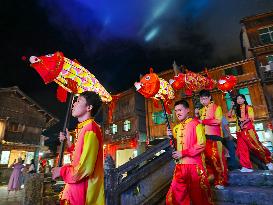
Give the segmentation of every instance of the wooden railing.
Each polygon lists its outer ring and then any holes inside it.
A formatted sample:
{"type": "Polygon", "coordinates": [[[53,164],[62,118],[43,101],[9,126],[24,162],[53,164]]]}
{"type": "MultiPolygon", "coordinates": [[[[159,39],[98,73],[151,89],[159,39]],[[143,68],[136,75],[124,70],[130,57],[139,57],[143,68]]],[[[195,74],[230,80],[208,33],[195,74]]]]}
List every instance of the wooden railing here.
{"type": "Polygon", "coordinates": [[[107,205],[111,205],[128,204],[132,205],[137,204],[145,204],[149,203],[151,205],[156,203],[155,197],[156,193],[160,193],[161,190],[166,189],[166,185],[168,187],[172,177],[174,167],[174,163],[171,157],[171,152],[172,150],[169,143],[167,139],[159,144],[149,149],[144,153],[131,160],[120,167],[116,168],[113,160],[110,155],[106,157],[105,164],[105,190],[107,205]]]}

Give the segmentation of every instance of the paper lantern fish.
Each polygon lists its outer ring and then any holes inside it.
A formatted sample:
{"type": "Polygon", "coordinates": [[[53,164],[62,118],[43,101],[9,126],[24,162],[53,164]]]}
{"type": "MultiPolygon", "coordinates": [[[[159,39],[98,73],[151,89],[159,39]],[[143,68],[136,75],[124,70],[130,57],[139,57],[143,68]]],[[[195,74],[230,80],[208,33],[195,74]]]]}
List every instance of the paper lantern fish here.
{"type": "Polygon", "coordinates": [[[153,69],[151,67],[150,69],[150,73],[143,76],[140,80],[140,82],[135,82],[135,84],[136,90],[146,98],[152,98],[154,101],[155,106],[158,107],[158,100],[162,100],[164,103],[167,113],[171,113],[169,107],[168,109],[168,105],[172,102],[170,101],[175,98],[174,91],[170,84],[166,81],[163,79],[158,77],[157,73],[153,73],[153,69]]]}
{"type": "Polygon", "coordinates": [[[71,92],[75,94],[81,93],[85,91],[91,91],[97,93],[100,97],[103,102],[109,102],[113,99],[111,96],[95,77],[95,76],[82,66],[75,60],[71,60],[65,57],[62,52],[56,52],[56,53],[38,57],[32,55],[29,60],[31,62],[31,66],[37,71],[42,78],[45,84],[51,83],[52,81],[56,82],[59,86],[57,93],[58,99],[63,102],[66,100],[66,92],[71,92]]]}
{"type": "Polygon", "coordinates": [[[190,71],[186,71],[186,73],[179,73],[179,72],[175,66],[174,69],[176,74],[173,79],[169,79],[171,80],[169,81],[174,90],[179,90],[183,88],[185,88],[185,94],[188,95],[192,95],[192,92],[195,92],[200,90],[203,89],[211,90],[216,85],[216,81],[210,78],[211,77],[206,77],[202,75],[190,71]]]}

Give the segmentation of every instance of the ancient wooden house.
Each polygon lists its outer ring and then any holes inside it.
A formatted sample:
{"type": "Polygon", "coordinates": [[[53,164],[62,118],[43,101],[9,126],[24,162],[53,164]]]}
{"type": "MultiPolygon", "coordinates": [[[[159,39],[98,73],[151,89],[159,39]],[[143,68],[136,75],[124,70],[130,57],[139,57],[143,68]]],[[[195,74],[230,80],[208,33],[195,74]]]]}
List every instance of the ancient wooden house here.
{"type": "Polygon", "coordinates": [[[241,32],[241,43],[243,51],[245,58],[249,58],[254,57],[256,61],[256,65],[257,71],[261,80],[262,85],[265,95],[271,121],[273,120],[273,11],[269,12],[263,13],[247,17],[241,19],[241,23],[242,27],[241,32]]]}
{"type": "Polygon", "coordinates": [[[41,107],[25,94],[17,87],[11,87],[9,88],[0,88],[0,139],[1,147],[0,145],[1,163],[2,167],[12,163],[16,159],[20,157],[25,160],[25,163],[30,163],[30,160],[34,158],[38,159],[39,150],[42,148],[43,144],[41,144],[41,137],[43,140],[42,132],[46,129],[57,123],[58,119],[41,107]]]}
{"type": "Polygon", "coordinates": [[[146,132],[145,113],[145,109],[144,98],[140,94],[136,92],[134,88],[130,89],[116,95],[114,101],[115,105],[113,110],[112,121],[113,122],[109,122],[109,107],[108,105],[103,108],[103,119],[104,145],[104,149],[105,155],[110,154],[116,162],[116,167],[126,162],[131,158],[136,156],[143,152],[146,142],[146,132]]]}

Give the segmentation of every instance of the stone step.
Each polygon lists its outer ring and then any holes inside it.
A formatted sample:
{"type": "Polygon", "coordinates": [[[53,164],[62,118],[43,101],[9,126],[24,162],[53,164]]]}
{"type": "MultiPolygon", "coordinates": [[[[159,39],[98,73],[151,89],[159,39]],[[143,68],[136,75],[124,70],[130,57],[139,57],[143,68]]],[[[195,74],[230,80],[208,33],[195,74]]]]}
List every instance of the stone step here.
{"type": "Polygon", "coordinates": [[[233,171],[229,173],[229,186],[260,186],[273,187],[273,171],[265,170],[255,170],[254,172],[248,173],[243,173],[239,171],[233,171]]]}
{"type": "Polygon", "coordinates": [[[273,205],[273,188],[271,187],[253,187],[249,186],[247,187],[241,186],[243,187],[227,187],[223,190],[213,190],[214,192],[215,201],[224,202],[228,202],[237,204],[258,205],[273,205]]]}
{"type": "MultiPolygon", "coordinates": [[[[237,203],[227,202],[215,202],[215,205],[237,205],[237,203]]],[[[239,204],[242,205],[248,205],[246,204],[239,204]]]]}

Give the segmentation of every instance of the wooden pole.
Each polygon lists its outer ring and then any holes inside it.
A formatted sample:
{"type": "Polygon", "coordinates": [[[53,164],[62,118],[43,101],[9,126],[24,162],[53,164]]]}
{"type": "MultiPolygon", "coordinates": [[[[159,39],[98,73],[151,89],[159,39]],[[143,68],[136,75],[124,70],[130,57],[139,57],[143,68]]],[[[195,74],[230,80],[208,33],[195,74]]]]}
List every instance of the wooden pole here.
{"type": "MultiPolygon", "coordinates": [[[[72,104],[74,96],[73,93],[70,93],[68,105],[66,114],[65,119],[65,121],[63,127],[63,133],[67,134],[66,132],[66,128],[69,126],[70,116],[72,108],[72,104]]],[[[64,152],[64,141],[62,141],[60,147],[59,156],[58,167],[61,167],[62,165],[63,158],[64,152]]]]}
{"type": "MultiPolygon", "coordinates": [[[[162,105],[162,107],[166,121],[167,127],[170,131],[171,128],[170,125],[166,111],[166,110],[163,100],[161,99],[160,101],[162,105]]],[[[174,150],[175,150],[175,140],[173,136],[174,135],[168,135],[169,139],[171,140],[171,144],[174,150]]]]}

